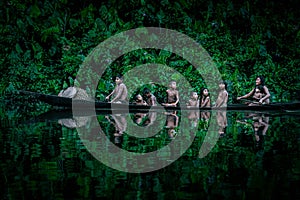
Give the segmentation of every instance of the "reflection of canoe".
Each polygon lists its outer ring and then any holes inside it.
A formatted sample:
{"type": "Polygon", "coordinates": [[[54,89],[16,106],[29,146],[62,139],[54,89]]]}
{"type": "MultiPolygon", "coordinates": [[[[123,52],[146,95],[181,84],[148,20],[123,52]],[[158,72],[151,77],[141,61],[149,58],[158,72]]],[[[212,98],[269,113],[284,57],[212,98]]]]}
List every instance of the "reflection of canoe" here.
{"type": "MultiPolygon", "coordinates": [[[[166,109],[169,110],[193,110],[200,109],[195,107],[189,108],[185,106],[181,107],[172,107],[157,105],[159,106],[151,106],[153,107],[148,106],[131,104],[125,104],[111,103],[98,101],[92,102],[94,101],[78,100],[72,100],[71,98],[61,97],[54,95],[50,95],[32,92],[26,91],[19,91],[20,94],[37,99],[44,102],[62,109],[68,109],[72,108],[72,106],[76,108],[76,110],[86,109],[90,109],[94,108],[98,110],[103,110],[101,109],[110,110],[149,110],[150,108],[156,110],[166,109]]],[[[225,108],[201,108],[201,110],[217,110],[221,109],[232,110],[252,110],[256,111],[267,110],[300,110],[300,103],[298,100],[297,102],[281,103],[273,103],[266,105],[249,106],[244,104],[233,104],[229,105],[225,108]]]]}

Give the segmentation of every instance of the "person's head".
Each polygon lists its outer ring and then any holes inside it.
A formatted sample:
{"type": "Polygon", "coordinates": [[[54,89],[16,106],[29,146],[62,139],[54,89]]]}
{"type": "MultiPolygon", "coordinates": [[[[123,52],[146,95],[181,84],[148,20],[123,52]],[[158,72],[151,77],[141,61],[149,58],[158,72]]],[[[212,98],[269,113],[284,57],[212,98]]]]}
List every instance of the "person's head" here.
{"type": "Polygon", "coordinates": [[[256,88],[256,92],[263,93],[264,89],[262,85],[258,85],[256,88]]]}
{"type": "Polygon", "coordinates": [[[148,97],[152,94],[151,93],[149,89],[147,88],[146,88],[143,93],[144,93],[145,96],[148,97]]]}
{"type": "Polygon", "coordinates": [[[168,128],[168,134],[171,139],[173,139],[176,135],[177,133],[175,129],[174,128],[170,128],[169,130],[168,128]]]}
{"type": "Polygon", "coordinates": [[[265,82],[265,80],[263,76],[257,76],[256,79],[256,85],[260,85],[264,86],[265,82]]]}
{"type": "Polygon", "coordinates": [[[209,96],[209,92],[207,88],[202,88],[200,92],[200,94],[203,98],[204,95],[204,97],[209,96]]]}
{"type": "Polygon", "coordinates": [[[170,80],[169,86],[170,88],[175,89],[176,89],[177,85],[176,87],[176,81],[172,80],[171,82],[170,80]]]}
{"type": "Polygon", "coordinates": [[[198,95],[197,92],[191,92],[190,95],[191,99],[197,100],[198,99],[198,95]]]}
{"type": "Polygon", "coordinates": [[[219,82],[219,89],[221,90],[225,90],[223,89],[227,90],[227,83],[226,82],[222,80],[222,81],[219,82]]]}
{"type": "Polygon", "coordinates": [[[143,99],[143,97],[139,94],[137,94],[135,99],[137,100],[135,101],[142,101],[143,99]]]}
{"type": "Polygon", "coordinates": [[[118,84],[122,83],[123,81],[123,76],[121,75],[117,75],[115,78],[115,82],[118,84]]]}

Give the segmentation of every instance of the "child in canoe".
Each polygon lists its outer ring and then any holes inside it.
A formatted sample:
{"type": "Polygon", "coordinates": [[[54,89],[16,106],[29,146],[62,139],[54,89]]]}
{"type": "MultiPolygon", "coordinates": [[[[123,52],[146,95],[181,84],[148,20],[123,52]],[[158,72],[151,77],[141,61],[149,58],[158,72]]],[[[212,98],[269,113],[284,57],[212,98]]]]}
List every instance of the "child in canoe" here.
{"type": "Polygon", "coordinates": [[[188,100],[187,107],[199,107],[199,101],[197,92],[191,92],[189,102],[188,100]]]}
{"type": "Polygon", "coordinates": [[[149,89],[145,89],[144,92],[145,97],[146,95],[146,102],[148,106],[156,106],[157,104],[157,100],[155,96],[153,95],[149,89]]]}
{"type": "Polygon", "coordinates": [[[120,75],[118,75],[115,79],[116,84],[115,88],[112,92],[112,93],[107,96],[106,99],[107,100],[109,100],[110,96],[112,96],[113,94],[114,98],[109,102],[122,103],[127,103],[128,101],[128,93],[126,85],[123,82],[123,77],[120,75]]]}

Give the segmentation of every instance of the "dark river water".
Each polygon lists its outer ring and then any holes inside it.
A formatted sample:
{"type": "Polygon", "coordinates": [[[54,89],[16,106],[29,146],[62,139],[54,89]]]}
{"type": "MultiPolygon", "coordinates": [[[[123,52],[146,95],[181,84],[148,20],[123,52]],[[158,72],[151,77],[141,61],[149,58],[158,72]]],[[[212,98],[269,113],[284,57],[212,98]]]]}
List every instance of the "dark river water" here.
{"type": "Polygon", "coordinates": [[[280,112],[221,112],[213,111],[204,113],[183,111],[171,112],[166,111],[143,113],[102,112],[92,116],[80,115],[73,117],[72,112],[53,111],[36,115],[21,113],[1,107],[0,152],[1,161],[0,188],[1,199],[187,199],[300,199],[299,187],[300,183],[300,133],[299,112],[284,111],[280,112]]]}

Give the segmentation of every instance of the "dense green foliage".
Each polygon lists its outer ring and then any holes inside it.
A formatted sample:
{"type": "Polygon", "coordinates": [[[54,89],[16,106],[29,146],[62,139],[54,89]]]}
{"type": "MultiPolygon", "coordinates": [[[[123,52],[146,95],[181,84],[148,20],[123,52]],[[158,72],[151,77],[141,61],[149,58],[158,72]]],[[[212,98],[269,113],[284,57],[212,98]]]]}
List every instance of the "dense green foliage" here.
{"type": "MultiPolygon", "coordinates": [[[[229,84],[230,101],[233,101],[235,96],[244,94],[252,89],[255,75],[263,74],[266,78],[266,83],[272,95],[272,101],[289,101],[295,99],[300,88],[299,81],[299,48],[300,37],[299,24],[300,19],[297,2],[292,0],[280,2],[265,1],[237,1],[231,0],[220,3],[213,1],[180,0],[175,2],[165,0],[154,3],[145,0],[137,1],[89,1],[85,0],[71,1],[66,0],[26,1],[13,0],[0,2],[1,9],[0,14],[0,42],[0,66],[1,70],[0,93],[13,89],[23,89],[51,94],[56,94],[62,89],[74,84],[74,80],[80,66],[89,53],[100,43],[111,36],[123,31],[139,27],[162,27],[182,32],[195,40],[207,50],[215,62],[223,77],[229,84]]],[[[118,73],[125,73],[134,66],[151,62],[156,62],[176,68],[181,73],[188,72],[184,75],[188,77],[197,92],[205,85],[200,75],[188,69],[191,65],[173,54],[163,53],[153,50],[143,50],[127,54],[113,63],[99,82],[97,97],[101,99],[113,89],[111,77],[118,73]]],[[[161,93],[162,89],[154,88],[159,97],[163,98],[161,93]]]]}

